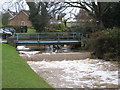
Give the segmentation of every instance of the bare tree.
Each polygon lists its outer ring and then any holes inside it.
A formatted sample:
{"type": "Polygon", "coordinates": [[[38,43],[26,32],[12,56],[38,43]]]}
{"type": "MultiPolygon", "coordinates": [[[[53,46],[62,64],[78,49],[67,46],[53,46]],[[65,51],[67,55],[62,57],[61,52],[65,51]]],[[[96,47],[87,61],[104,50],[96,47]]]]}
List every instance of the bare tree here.
{"type": "Polygon", "coordinates": [[[26,5],[27,5],[25,1],[23,0],[17,0],[14,2],[11,0],[12,1],[7,2],[9,1],[3,3],[2,8],[3,12],[5,12],[9,10],[11,11],[15,11],[17,13],[21,10],[25,10],[26,9],[26,5]]]}
{"type": "Polygon", "coordinates": [[[79,2],[64,2],[69,5],[65,5],[68,7],[72,7],[81,8],[87,11],[89,14],[90,15],[94,18],[95,18],[97,26],[98,26],[98,29],[101,29],[99,30],[104,29],[103,21],[102,20],[103,16],[109,9],[113,4],[114,3],[106,2],[94,2],[88,1],[90,2],[84,2],[80,0],[79,2]]]}

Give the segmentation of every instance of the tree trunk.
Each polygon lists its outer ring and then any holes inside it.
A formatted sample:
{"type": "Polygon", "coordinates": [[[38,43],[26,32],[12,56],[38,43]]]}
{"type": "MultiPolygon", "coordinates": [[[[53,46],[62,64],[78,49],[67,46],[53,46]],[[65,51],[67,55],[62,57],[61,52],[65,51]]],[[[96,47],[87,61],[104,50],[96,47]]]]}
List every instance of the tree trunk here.
{"type": "Polygon", "coordinates": [[[97,19],[96,19],[97,31],[102,30],[106,29],[105,28],[105,27],[101,18],[97,19]]]}

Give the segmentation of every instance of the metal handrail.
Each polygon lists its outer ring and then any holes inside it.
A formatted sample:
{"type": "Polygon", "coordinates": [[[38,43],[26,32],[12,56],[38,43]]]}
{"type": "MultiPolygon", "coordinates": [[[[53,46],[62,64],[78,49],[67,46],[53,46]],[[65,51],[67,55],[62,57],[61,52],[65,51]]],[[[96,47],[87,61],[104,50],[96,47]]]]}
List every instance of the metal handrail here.
{"type": "Polygon", "coordinates": [[[43,33],[15,33],[15,35],[14,36],[17,41],[22,40],[21,38],[25,39],[23,40],[28,40],[33,39],[38,41],[42,39],[42,38],[49,39],[57,39],[59,41],[64,38],[69,39],[67,40],[71,39],[75,39],[80,40],[82,35],[80,34],[82,33],[72,32],[45,32],[43,33]],[[27,35],[28,35],[28,36],[27,37],[27,35]],[[35,35],[35,36],[34,37],[34,35],[35,35]],[[47,36],[46,37],[46,35],[47,35],[47,36]],[[54,37],[54,35],[55,35],[55,36],[54,37]]]}

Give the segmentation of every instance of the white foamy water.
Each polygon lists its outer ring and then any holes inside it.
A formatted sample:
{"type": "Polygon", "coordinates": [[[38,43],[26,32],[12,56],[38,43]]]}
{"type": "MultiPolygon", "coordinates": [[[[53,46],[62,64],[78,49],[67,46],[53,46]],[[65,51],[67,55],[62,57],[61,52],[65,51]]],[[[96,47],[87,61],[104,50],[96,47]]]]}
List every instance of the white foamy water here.
{"type": "Polygon", "coordinates": [[[40,53],[40,51],[27,51],[29,52],[25,51],[19,51],[20,54],[24,54],[28,56],[28,57],[32,57],[30,56],[33,55],[40,53]]]}
{"type": "Polygon", "coordinates": [[[17,46],[17,50],[29,50],[29,48],[27,48],[24,46],[17,46]]]}
{"type": "Polygon", "coordinates": [[[81,60],[65,61],[66,60],[60,61],[49,61],[51,62],[43,61],[39,61],[35,62],[33,61],[29,61],[27,62],[35,72],[36,72],[42,77],[51,85],[56,88],[117,88],[118,86],[118,65],[116,63],[108,62],[110,61],[105,61],[94,59],[84,59],[86,60],[81,60]]]}

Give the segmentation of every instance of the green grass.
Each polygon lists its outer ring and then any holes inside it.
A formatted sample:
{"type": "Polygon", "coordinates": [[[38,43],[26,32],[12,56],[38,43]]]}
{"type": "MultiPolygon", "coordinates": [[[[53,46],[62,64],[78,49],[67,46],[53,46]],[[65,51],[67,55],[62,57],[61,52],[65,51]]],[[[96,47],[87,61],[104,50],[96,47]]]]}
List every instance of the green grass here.
{"type": "Polygon", "coordinates": [[[14,47],[10,46],[6,44],[3,44],[2,47],[2,51],[3,49],[2,53],[3,57],[2,55],[2,71],[3,69],[2,76],[2,87],[5,88],[53,88],[49,85],[31,69],[29,65],[19,56],[14,47]]]}
{"type": "Polygon", "coordinates": [[[32,28],[28,28],[27,33],[36,33],[36,30],[32,28]]]}
{"type": "Polygon", "coordinates": [[[2,44],[0,42],[0,90],[1,90],[2,86],[2,44]]]}

